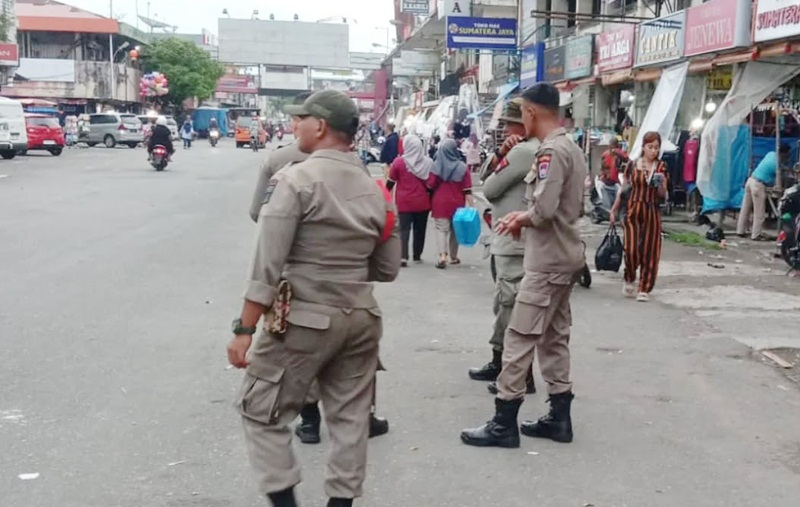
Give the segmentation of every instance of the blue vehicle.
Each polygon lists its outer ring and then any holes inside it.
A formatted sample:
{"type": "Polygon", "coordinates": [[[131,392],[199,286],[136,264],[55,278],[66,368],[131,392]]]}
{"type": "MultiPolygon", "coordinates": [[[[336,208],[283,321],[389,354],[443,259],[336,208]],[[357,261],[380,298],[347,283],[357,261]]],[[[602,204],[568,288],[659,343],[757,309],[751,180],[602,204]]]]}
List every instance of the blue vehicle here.
{"type": "Polygon", "coordinates": [[[211,119],[215,118],[222,136],[227,136],[229,132],[228,119],[228,109],[208,107],[201,107],[196,109],[192,115],[194,128],[200,138],[204,138],[208,137],[208,130],[211,119]]]}

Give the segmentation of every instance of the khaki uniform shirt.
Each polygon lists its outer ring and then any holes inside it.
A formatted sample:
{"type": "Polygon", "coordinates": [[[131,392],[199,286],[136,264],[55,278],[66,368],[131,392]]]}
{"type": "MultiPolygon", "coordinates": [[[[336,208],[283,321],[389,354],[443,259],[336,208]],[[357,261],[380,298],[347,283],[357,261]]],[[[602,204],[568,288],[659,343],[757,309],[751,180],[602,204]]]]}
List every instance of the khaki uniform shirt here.
{"type": "Polygon", "coordinates": [[[380,243],[388,212],[394,206],[387,202],[376,182],[367,172],[356,154],[330,150],[320,150],[311,155],[306,161],[283,168],[268,183],[258,222],[258,232],[245,299],[271,307],[280,281],[285,278],[291,285],[294,297],[298,300],[341,308],[374,308],[378,306],[373,294],[373,282],[392,281],[398,275],[401,259],[399,230],[396,225],[388,242],[380,243]]]}
{"type": "Polygon", "coordinates": [[[525,254],[524,263],[526,272],[574,274],[585,265],[584,250],[577,222],[581,215],[584,197],[584,183],[587,171],[584,155],[580,148],[567,137],[565,129],[559,128],[548,135],[543,141],[537,153],[535,164],[526,178],[528,185],[526,192],[529,207],[528,214],[533,226],[525,229],[525,254]]]}
{"type": "MultiPolygon", "coordinates": [[[[525,178],[533,166],[536,159],[536,154],[540,144],[538,140],[533,139],[516,145],[487,177],[482,188],[485,197],[492,205],[492,214],[496,221],[515,211],[524,211],[528,208],[525,196],[526,187],[525,178]]],[[[511,235],[501,235],[494,233],[492,239],[490,251],[494,255],[519,256],[524,255],[525,247],[524,241],[516,240],[511,235]]]]}
{"type": "Polygon", "coordinates": [[[295,142],[291,144],[281,147],[271,152],[264,160],[260,167],[258,179],[250,207],[249,213],[253,221],[258,221],[259,212],[264,201],[267,186],[271,178],[282,168],[291,163],[301,162],[307,159],[308,155],[300,151],[295,142]]]}

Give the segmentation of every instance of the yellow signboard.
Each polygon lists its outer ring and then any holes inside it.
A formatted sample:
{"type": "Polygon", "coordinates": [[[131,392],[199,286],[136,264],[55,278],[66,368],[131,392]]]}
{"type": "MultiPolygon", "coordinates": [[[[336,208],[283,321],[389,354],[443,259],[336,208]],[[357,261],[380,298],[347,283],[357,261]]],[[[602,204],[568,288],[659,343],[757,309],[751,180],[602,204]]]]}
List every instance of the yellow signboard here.
{"type": "Polygon", "coordinates": [[[707,89],[717,91],[726,91],[730,89],[732,85],[732,67],[728,66],[729,67],[713,69],[707,76],[707,89]]]}

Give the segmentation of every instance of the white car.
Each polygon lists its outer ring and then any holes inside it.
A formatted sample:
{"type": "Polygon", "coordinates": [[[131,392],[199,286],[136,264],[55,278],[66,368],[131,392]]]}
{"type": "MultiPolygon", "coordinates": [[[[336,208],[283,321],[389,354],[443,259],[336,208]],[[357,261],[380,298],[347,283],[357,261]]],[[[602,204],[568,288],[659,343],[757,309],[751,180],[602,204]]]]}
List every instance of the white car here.
{"type": "Polygon", "coordinates": [[[144,125],[153,119],[164,118],[167,122],[167,126],[171,133],[172,140],[179,140],[179,134],[177,122],[175,120],[172,116],[160,116],[154,117],[146,115],[137,116],[144,125]]]}

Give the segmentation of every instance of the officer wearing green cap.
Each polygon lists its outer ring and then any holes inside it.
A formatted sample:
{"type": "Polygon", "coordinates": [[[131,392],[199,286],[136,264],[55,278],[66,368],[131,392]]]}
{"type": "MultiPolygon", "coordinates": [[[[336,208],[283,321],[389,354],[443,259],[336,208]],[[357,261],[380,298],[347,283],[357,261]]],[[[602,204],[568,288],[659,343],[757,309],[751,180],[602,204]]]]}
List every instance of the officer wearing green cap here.
{"type": "MultiPolygon", "coordinates": [[[[263,203],[267,186],[269,182],[278,170],[290,164],[304,161],[309,156],[299,150],[296,141],[288,145],[282,146],[272,152],[266,157],[261,165],[255,190],[252,199],[249,211],[250,216],[254,222],[258,221],[259,212],[263,203]]],[[[296,96],[294,100],[294,105],[300,105],[310,96],[310,92],[304,92],[296,96]]],[[[291,121],[292,132],[296,127],[296,123],[293,117],[291,121]]]]}
{"type": "Polygon", "coordinates": [[[300,481],[300,470],[292,450],[290,423],[297,417],[312,383],[317,380],[331,442],[325,486],[329,507],[351,507],[354,498],[361,496],[365,476],[368,433],[382,323],[381,312],[373,293],[373,282],[393,282],[400,269],[400,239],[397,227],[388,227],[394,208],[350,147],[358,126],[358,112],[352,100],[341,92],[327,90],[312,94],[302,105],[287,106],[285,111],[295,117],[297,148],[310,156],[305,161],[284,167],[268,182],[258,220],[258,233],[241,317],[234,322],[234,337],[228,345],[228,361],[236,367],[247,369],[236,404],[243,421],[248,454],[262,493],[268,496],[274,507],[296,507],[294,488],[300,481]],[[263,314],[267,328],[254,344],[252,337],[263,314]]]}
{"type": "Polygon", "coordinates": [[[461,440],[468,445],[487,447],[520,447],[520,433],[526,436],[566,443],[573,440],[571,417],[572,389],[569,348],[571,319],[570,296],[575,274],[583,268],[585,261],[578,223],[583,208],[585,179],[587,171],[584,153],[567,135],[566,130],[559,126],[559,92],[551,83],[539,83],[523,91],[523,118],[528,136],[541,140],[535,163],[525,179],[527,210],[513,212],[500,219],[495,229],[497,233],[525,239],[524,276],[521,282],[505,336],[501,372],[497,379],[498,394],[495,400],[495,415],[486,425],[461,432],[461,440]],[[531,368],[534,352],[538,355],[541,372],[548,388],[550,412],[536,421],[527,421],[517,426],[518,413],[524,399],[527,373],[531,368]]]}
{"type": "MultiPolygon", "coordinates": [[[[526,210],[525,197],[526,184],[524,180],[534,163],[540,142],[536,139],[528,139],[522,119],[523,98],[516,98],[507,102],[500,120],[504,122],[505,140],[481,174],[484,197],[491,203],[493,216],[499,219],[512,212],[526,210]]],[[[493,382],[488,386],[490,393],[497,394],[495,381],[501,370],[504,337],[519,286],[524,274],[523,261],[524,243],[508,236],[493,233],[490,248],[496,270],[495,291],[493,308],[495,319],[490,344],[492,348],[492,360],[481,368],[470,368],[469,373],[470,379],[493,382]]],[[[526,392],[531,393],[535,392],[533,377],[529,370],[526,392]]]]}

